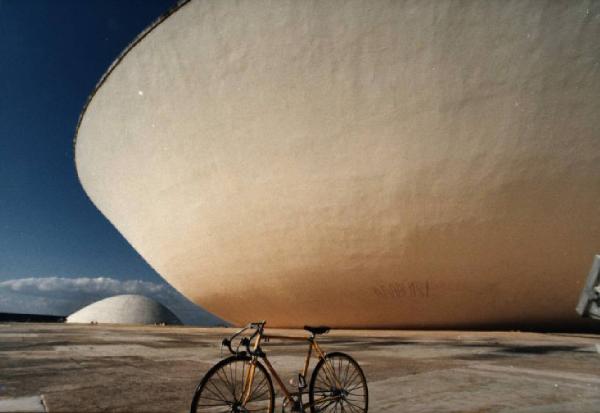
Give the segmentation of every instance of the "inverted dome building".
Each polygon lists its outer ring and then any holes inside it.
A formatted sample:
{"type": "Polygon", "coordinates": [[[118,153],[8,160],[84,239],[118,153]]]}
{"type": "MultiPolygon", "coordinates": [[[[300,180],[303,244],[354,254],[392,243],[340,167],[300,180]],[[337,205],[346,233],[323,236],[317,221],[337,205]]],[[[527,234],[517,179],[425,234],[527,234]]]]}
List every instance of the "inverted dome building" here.
{"type": "Polygon", "coordinates": [[[182,323],[177,316],[166,307],[160,303],[150,298],[140,295],[134,295],[128,294],[106,298],[91,304],[81,309],[67,317],[66,323],[82,323],[137,324],[141,325],[152,324],[181,325],[182,323]]]}
{"type": "Polygon", "coordinates": [[[563,327],[578,322],[574,310],[589,265],[600,243],[600,3],[578,1],[462,2],[307,1],[245,2],[200,0],[185,3],[144,32],[118,59],[101,80],[80,117],[75,148],[78,177],[92,201],[154,269],[186,297],[224,319],[237,324],[265,318],[272,327],[320,323],[340,327],[380,327],[433,328],[534,325],[563,327]]]}

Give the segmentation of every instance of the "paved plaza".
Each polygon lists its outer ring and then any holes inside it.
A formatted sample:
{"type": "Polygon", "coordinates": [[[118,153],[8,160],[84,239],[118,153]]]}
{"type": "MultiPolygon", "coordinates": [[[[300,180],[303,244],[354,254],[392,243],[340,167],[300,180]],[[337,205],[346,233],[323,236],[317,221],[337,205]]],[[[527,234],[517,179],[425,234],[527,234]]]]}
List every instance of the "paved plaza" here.
{"type": "MultiPolygon", "coordinates": [[[[596,346],[600,341],[600,335],[584,334],[552,334],[508,332],[410,331],[338,331],[325,335],[320,342],[325,350],[346,352],[356,358],[363,367],[369,383],[370,412],[436,413],[445,412],[478,413],[491,412],[531,413],[600,412],[600,355],[596,346]]],[[[0,324],[0,411],[23,409],[54,412],[95,412],[99,411],[140,412],[184,412],[188,410],[194,388],[209,367],[227,353],[220,348],[221,340],[235,330],[182,327],[148,327],[52,324],[0,324]]],[[[301,367],[305,348],[303,344],[270,341],[265,347],[274,365],[287,381],[301,367]]],[[[285,331],[285,333],[303,335],[303,331],[285,331]]],[[[278,413],[281,398],[278,393],[278,413]]]]}

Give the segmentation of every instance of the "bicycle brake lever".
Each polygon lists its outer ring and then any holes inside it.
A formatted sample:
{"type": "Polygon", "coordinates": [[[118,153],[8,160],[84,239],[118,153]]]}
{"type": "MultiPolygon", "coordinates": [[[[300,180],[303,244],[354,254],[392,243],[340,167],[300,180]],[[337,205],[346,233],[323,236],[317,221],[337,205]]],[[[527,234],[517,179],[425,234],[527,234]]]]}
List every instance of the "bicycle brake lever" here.
{"type": "Polygon", "coordinates": [[[233,350],[231,346],[231,341],[228,339],[226,338],[222,340],[222,346],[223,346],[227,347],[232,354],[236,354],[233,350]]]}
{"type": "Polygon", "coordinates": [[[246,347],[247,351],[247,353],[251,355],[253,354],[251,350],[250,349],[250,339],[249,339],[246,337],[245,337],[240,341],[240,345],[244,345],[246,347]]]}

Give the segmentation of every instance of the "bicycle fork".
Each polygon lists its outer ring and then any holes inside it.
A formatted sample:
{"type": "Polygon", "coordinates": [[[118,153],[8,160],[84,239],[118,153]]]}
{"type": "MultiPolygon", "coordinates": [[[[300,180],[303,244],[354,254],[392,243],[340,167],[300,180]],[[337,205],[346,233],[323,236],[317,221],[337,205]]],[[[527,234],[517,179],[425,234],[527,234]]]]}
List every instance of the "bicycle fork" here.
{"type": "Polygon", "coordinates": [[[255,374],[256,365],[256,361],[257,360],[253,359],[250,361],[250,365],[246,375],[244,388],[242,392],[242,399],[241,397],[242,406],[245,406],[249,400],[251,393],[254,378],[255,374]]]}

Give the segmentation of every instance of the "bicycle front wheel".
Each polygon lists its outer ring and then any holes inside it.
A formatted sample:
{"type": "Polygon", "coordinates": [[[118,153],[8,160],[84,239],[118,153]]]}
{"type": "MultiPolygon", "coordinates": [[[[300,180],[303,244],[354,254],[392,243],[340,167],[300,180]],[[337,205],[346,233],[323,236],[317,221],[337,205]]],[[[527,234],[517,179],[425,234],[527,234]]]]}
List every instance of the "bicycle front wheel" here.
{"type": "Polygon", "coordinates": [[[251,357],[233,356],[221,361],[211,368],[201,381],[196,390],[191,404],[191,413],[252,413],[256,412],[273,413],[274,409],[274,391],[271,378],[262,364],[255,360],[254,375],[248,373],[252,370],[251,357]]]}
{"type": "Polygon", "coordinates": [[[309,397],[311,413],[340,412],[366,413],[368,409],[368,391],[366,379],[362,370],[356,361],[348,355],[340,352],[335,352],[329,354],[318,362],[313,372],[309,388],[309,397]]]}

